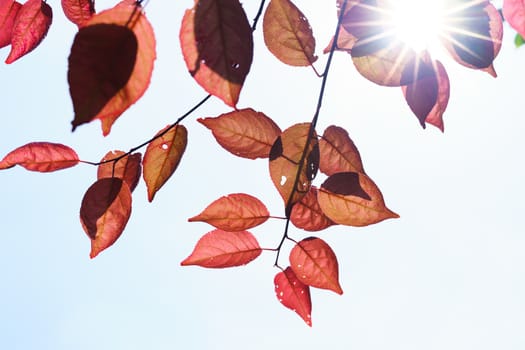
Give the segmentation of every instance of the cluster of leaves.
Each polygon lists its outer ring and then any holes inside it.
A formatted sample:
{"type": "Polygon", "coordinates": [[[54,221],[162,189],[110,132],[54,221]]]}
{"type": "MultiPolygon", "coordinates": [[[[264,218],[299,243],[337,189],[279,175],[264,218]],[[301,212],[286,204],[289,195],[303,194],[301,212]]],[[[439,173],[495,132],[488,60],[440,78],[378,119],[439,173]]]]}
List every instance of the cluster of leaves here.
{"type": "MultiPolygon", "coordinates": [[[[390,3],[385,0],[336,0],[338,20],[333,40],[324,52],[329,54],[323,73],[318,104],[313,121],[292,125],[283,131],[270,117],[251,108],[236,109],[244,82],[249,73],[253,57],[253,31],[262,12],[265,45],[283,63],[293,66],[311,66],[317,61],[315,37],[308,21],[300,9],[289,0],[262,1],[252,26],[239,0],[195,0],[194,7],[184,13],[179,36],[184,60],[193,79],[210,94],[172,124],[165,127],[147,141],[128,151],[110,151],[98,162],[83,161],[69,146],[46,142],[33,142],[13,150],[0,161],[0,170],[19,165],[31,171],[50,172],[72,167],[82,163],[97,166],[97,179],[87,190],[81,202],[80,222],[91,243],[91,259],[110,246],[122,235],[132,211],[132,192],[143,177],[150,203],[175,171],[186,149],[188,134],[181,122],[214,95],[234,110],[216,117],[197,119],[210,131],[221,146],[234,155],[249,159],[268,159],[270,178],[283,200],[285,227],[280,244],[275,248],[262,248],[249,230],[274,217],[259,199],[244,193],[229,194],[214,201],[200,213],[188,220],[205,222],[215,227],[199,240],[193,251],[181,264],[217,268],[245,265],[255,259],[265,250],[276,253],[275,265],[280,270],[274,278],[276,296],[283,305],[295,311],[307,324],[311,325],[310,287],[326,289],[342,294],[338,276],[338,263],[335,253],[325,241],[315,236],[296,241],[289,236],[289,224],[309,232],[321,231],[333,225],[364,226],[399,216],[386,207],[381,191],[364,170],[359,152],[345,129],[331,125],[319,136],[316,129],[333,54],[337,50],[349,53],[357,70],[369,80],[380,85],[401,87],[407,102],[423,127],[428,123],[443,130],[443,114],[448,103],[449,81],[444,66],[427,52],[416,52],[394,37],[388,16],[390,3]],[[281,267],[279,257],[285,240],[293,243],[287,266],[281,267]],[[326,177],[319,186],[312,185],[319,169],[326,177]],[[144,156],[136,151],[145,146],[144,156]]],[[[94,0],[62,0],[61,4],[66,17],[79,27],[72,45],[67,75],[74,112],[73,129],[97,119],[101,121],[103,134],[108,135],[114,122],[141,97],[149,85],[156,55],[154,32],[144,12],[143,1],[123,0],[110,9],[96,13],[94,0]]],[[[456,61],[467,67],[486,71],[495,76],[493,62],[501,47],[502,18],[489,1],[451,1],[446,20],[448,29],[443,35],[444,45],[456,61]]],[[[12,63],[35,48],[45,36],[52,21],[52,8],[42,0],[28,0],[23,5],[13,0],[0,0],[0,46],[12,45],[6,63],[12,63]]],[[[522,1],[507,0],[502,11],[509,22],[521,34],[525,34],[525,6],[522,1]]]]}

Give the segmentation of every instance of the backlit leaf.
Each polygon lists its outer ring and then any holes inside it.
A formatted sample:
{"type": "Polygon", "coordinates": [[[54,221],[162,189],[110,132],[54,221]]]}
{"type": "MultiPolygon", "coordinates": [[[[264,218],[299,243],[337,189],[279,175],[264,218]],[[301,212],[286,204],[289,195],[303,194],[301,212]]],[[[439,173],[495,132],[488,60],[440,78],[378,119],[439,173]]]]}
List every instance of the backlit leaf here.
{"type": "Polygon", "coordinates": [[[297,313],[305,322],[308,326],[312,326],[311,313],[312,306],[309,286],[302,283],[297,277],[291,268],[287,267],[284,271],[279,272],[274,279],[275,292],[278,300],[286,307],[297,313]]]}
{"type": "Polygon", "coordinates": [[[126,153],[122,151],[109,151],[100,162],[104,163],[98,166],[97,177],[99,179],[104,178],[117,177],[123,179],[129,187],[131,192],[136,188],[141,175],[141,161],[142,157],[140,153],[135,153],[124,157],[115,162],[105,162],[122,156],[126,153]]]}
{"type": "Polygon", "coordinates": [[[255,227],[265,222],[269,217],[269,213],[265,205],[258,199],[250,195],[241,193],[237,193],[222,197],[212,203],[200,214],[189,219],[190,222],[200,221],[205,222],[225,231],[240,231],[255,227]]]}
{"type": "Polygon", "coordinates": [[[319,238],[313,237],[309,237],[297,243],[291,251],[289,259],[291,268],[299,280],[303,283],[310,286],[318,288],[331,290],[339,294],[343,294],[339,281],[338,261],[335,254],[328,244],[319,238]]]}
{"type": "Polygon", "coordinates": [[[182,51],[187,67],[193,77],[204,90],[224,101],[227,105],[235,107],[239,98],[240,92],[251,65],[253,57],[253,40],[251,27],[239,0],[195,0],[195,7],[185,12],[180,31],[180,39],[182,51]]]}
{"type": "Polygon", "coordinates": [[[385,205],[383,197],[379,189],[369,177],[363,173],[346,172],[334,174],[323,183],[318,193],[318,199],[320,207],[327,217],[339,224],[353,226],[366,226],[391,218],[399,218],[397,214],[388,209],[385,205]]]}
{"type": "Polygon", "coordinates": [[[0,48],[4,47],[11,44],[12,32],[16,17],[22,5],[18,2],[13,0],[0,0],[0,48]]]}
{"type": "Polygon", "coordinates": [[[281,132],[280,128],[268,117],[263,113],[257,112],[250,108],[247,108],[220,115],[219,117],[213,118],[200,118],[198,121],[212,131],[213,134],[218,143],[225,149],[237,156],[250,159],[263,158],[268,158],[272,145],[281,132]]]}
{"type": "Polygon", "coordinates": [[[349,171],[358,172],[364,172],[361,158],[358,149],[350,138],[347,131],[341,127],[333,126],[329,126],[325,131],[319,143],[320,155],[320,170],[327,175],[331,175],[340,172],[345,172],[349,171]]]}
{"type": "Polygon", "coordinates": [[[52,22],[52,8],[42,0],[29,0],[21,6],[18,12],[12,28],[11,39],[11,50],[5,62],[9,64],[35,49],[45,37],[52,22]]]}
{"type": "Polygon", "coordinates": [[[80,218],[83,229],[91,240],[91,250],[90,257],[94,258],[101,252],[113,244],[119,238],[125,227],[131,214],[131,205],[132,203],[131,192],[127,184],[119,178],[103,178],[98,180],[88,189],[83,198],[80,211],[80,218]]]}
{"type": "Polygon", "coordinates": [[[291,221],[297,227],[309,231],[320,231],[325,229],[330,226],[331,226],[336,224],[326,216],[321,209],[318,203],[317,194],[318,190],[315,186],[311,186],[309,192],[298,202],[293,206],[290,217],[291,221]]]}
{"type": "Polygon", "coordinates": [[[178,166],[186,148],[187,142],[187,131],[185,127],[180,124],[170,129],[167,133],[168,126],[157,133],[157,135],[164,133],[161,137],[157,138],[148,145],[143,160],[143,176],[147,186],[148,194],[148,201],[152,201],[156,193],[174,173],[178,166]]]}
{"type": "Polygon", "coordinates": [[[246,265],[260,255],[262,251],[257,241],[253,235],[247,231],[229,232],[216,229],[207,233],[199,240],[191,254],[180,264],[184,266],[191,265],[196,265],[208,268],[222,268],[246,265]]]}
{"type": "Polygon", "coordinates": [[[470,68],[483,70],[495,77],[496,73],[493,67],[493,62],[500,50],[503,32],[502,19],[500,13],[492,4],[487,1],[481,1],[477,0],[466,4],[461,4],[454,8],[447,14],[444,26],[446,29],[442,35],[442,40],[449,53],[459,63],[470,68]]]}
{"type": "Polygon", "coordinates": [[[73,130],[80,125],[96,119],[101,119],[103,134],[108,135],[112,125],[119,116],[141,97],[149,85],[155,58],[155,40],[153,30],[139,5],[129,1],[123,1],[112,8],[92,16],[79,31],[75,37],[69,58],[68,80],[75,113],[73,123],[73,130]]]}
{"type": "Polygon", "coordinates": [[[359,73],[369,80],[377,84],[384,86],[399,86],[406,85],[418,80],[434,74],[432,66],[424,62],[422,58],[412,49],[408,47],[393,36],[389,36],[377,41],[359,40],[354,46],[351,53],[354,64],[359,73]]]}
{"type": "Polygon", "coordinates": [[[319,165],[319,150],[317,136],[315,130],[309,139],[310,127],[311,123],[297,124],[285,130],[276,140],[270,152],[269,165],[270,175],[274,184],[284,201],[286,210],[288,215],[292,205],[300,200],[308,192],[319,165]]]}
{"type": "Polygon", "coordinates": [[[67,146],[61,144],[45,142],[32,142],[18,148],[7,154],[0,162],[0,170],[10,168],[19,165],[30,171],[45,172],[51,172],[71,167],[77,165],[79,161],[78,156],[74,150],[67,146]]]}
{"type": "Polygon", "coordinates": [[[435,75],[431,75],[417,81],[407,86],[403,86],[402,89],[406,100],[411,109],[417,117],[424,129],[426,124],[432,124],[444,132],[443,114],[447,107],[450,94],[450,82],[446,70],[439,60],[432,63],[435,71],[435,75]]]}
{"type": "Polygon", "coordinates": [[[263,31],[265,44],[272,53],[280,60],[286,64],[294,66],[306,66],[310,65],[317,60],[315,53],[315,39],[308,21],[302,12],[289,0],[271,0],[266,10],[263,21],[263,31]]]}
{"type": "Polygon", "coordinates": [[[95,12],[95,0],[61,0],[62,8],[66,17],[72,22],[78,26],[81,27],[90,19],[95,12]]]}
{"type": "Polygon", "coordinates": [[[506,20],[510,25],[513,28],[523,37],[525,36],[525,0],[504,0],[502,9],[503,15],[506,20]]]}

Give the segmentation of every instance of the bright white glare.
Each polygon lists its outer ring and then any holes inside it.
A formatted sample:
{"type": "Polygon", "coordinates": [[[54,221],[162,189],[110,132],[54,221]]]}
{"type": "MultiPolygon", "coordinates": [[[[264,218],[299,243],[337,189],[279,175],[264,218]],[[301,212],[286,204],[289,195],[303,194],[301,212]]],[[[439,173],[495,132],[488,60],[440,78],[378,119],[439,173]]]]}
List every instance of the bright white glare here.
{"type": "Polygon", "coordinates": [[[421,51],[435,46],[443,29],[443,14],[444,12],[442,0],[389,0],[389,8],[391,15],[392,23],[397,37],[403,42],[417,51],[421,51]]]}

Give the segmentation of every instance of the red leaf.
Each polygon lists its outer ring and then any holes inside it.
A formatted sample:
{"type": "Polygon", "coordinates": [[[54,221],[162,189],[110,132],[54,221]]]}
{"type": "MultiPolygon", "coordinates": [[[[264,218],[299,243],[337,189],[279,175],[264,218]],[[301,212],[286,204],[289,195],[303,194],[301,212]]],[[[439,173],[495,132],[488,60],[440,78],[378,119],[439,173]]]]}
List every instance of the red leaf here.
{"type": "Polygon", "coordinates": [[[269,213],[265,205],[258,199],[247,194],[237,193],[222,197],[212,203],[200,214],[189,219],[190,222],[200,221],[209,223],[217,228],[227,231],[240,231],[255,227],[265,222],[269,217],[269,213]]]}
{"type": "Polygon", "coordinates": [[[103,178],[98,180],[88,189],[83,198],[80,211],[80,218],[82,226],[84,230],[91,240],[91,250],[90,257],[94,258],[101,252],[113,244],[119,238],[125,227],[131,214],[131,207],[132,201],[130,189],[126,183],[119,178],[103,178]]]}
{"type": "Polygon", "coordinates": [[[168,126],[157,133],[157,136],[162,134],[162,136],[157,138],[148,145],[144,156],[143,165],[143,177],[146,183],[148,191],[148,199],[151,203],[156,193],[174,173],[178,166],[186,148],[187,142],[187,131],[185,127],[180,124],[170,129],[167,133],[166,130],[171,126],[168,126]]]}
{"type": "Polygon", "coordinates": [[[180,33],[181,48],[188,69],[196,81],[209,93],[221,99],[229,106],[236,107],[242,86],[249,71],[253,57],[253,42],[252,31],[245,13],[239,0],[195,0],[195,5],[193,9],[187,10],[183,18],[180,33]]]}
{"type": "Polygon", "coordinates": [[[79,27],[82,27],[95,13],[95,4],[94,0],[61,0],[61,4],[65,15],[68,19],[79,27]]]}
{"type": "Polygon", "coordinates": [[[425,123],[432,124],[444,132],[443,114],[447,107],[450,94],[450,82],[446,71],[443,65],[438,61],[433,61],[432,64],[434,68],[435,74],[422,79],[402,88],[404,94],[408,104],[411,109],[418,118],[424,129],[425,123]]]}
{"type": "Polygon", "coordinates": [[[30,171],[45,172],[51,172],[71,167],[77,165],[79,161],[78,156],[74,150],[67,146],[60,144],[45,142],[31,142],[12,151],[3,158],[0,162],[0,170],[10,168],[16,165],[19,165],[30,171]]]}
{"type": "Polygon", "coordinates": [[[48,4],[41,0],[29,0],[22,5],[17,15],[12,29],[11,46],[11,50],[5,62],[10,64],[31,51],[37,47],[46,35],[52,22],[52,9],[48,4]]]}
{"type": "Polygon", "coordinates": [[[268,158],[272,145],[281,132],[280,128],[276,125],[274,121],[261,112],[257,112],[250,108],[227,113],[215,118],[202,118],[197,120],[211,130],[218,143],[224,148],[233,154],[242,157],[250,159],[263,158],[268,158]]]}
{"type": "Polygon", "coordinates": [[[444,45],[453,58],[459,63],[470,68],[483,70],[495,77],[496,73],[493,67],[493,62],[500,50],[503,32],[502,19],[500,13],[492,4],[487,1],[481,1],[480,0],[470,2],[463,6],[457,6],[448,13],[443,27],[448,28],[442,36],[444,45]]]}
{"type": "Polygon", "coordinates": [[[307,194],[297,203],[293,206],[290,217],[291,221],[297,227],[309,231],[320,231],[325,229],[330,226],[335,225],[335,223],[326,216],[321,209],[318,203],[317,196],[318,189],[313,185],[307,194]]]}
{"type": "Polygon", "coordinates": [[[315,39],[308,21],[302,12],[289,0],[271,0],[266,10],[263,21],[263,31],[265,44],[272,53],[280,60],[286,64],[294,66],[309,66],[317,60],[315,53],[315,39]]]}
{"type": "Polygon", "coordinates": [[[296,244],[290,253],[290,265],[293,271],[300,281],[307,285],[318,288],[331,290],[339,294],[344,294],[338,280],[338,262],[335,254],[328,244],[319,238],[313,237],[309,237],[296,244]]]}
{"type": "Polygon", "coordinates": [[[214,230],[204,235],[198,242],[193,251],[185,260],[180,263],[184,266],[191,265],[196,265],[209,268],[222,268],[238,266],[247,264],[256,258],[261,254],[262,250],[254,236],[250,233],[246,231],[230,232],[219,230],[214,230]]]}
{"type": "Polygon", "coordinates": [[[293,126],[284,131],[280,137],[276,140],[270,152],[269,165],[270,175],[274,184],[284,201],[287,213],[287,215],[293,204],[299,201],[309,190],[311,183],[317,172],[319,164],[319,150],[317,136],[315,130],[309,139],[310,123],[302,123],[293,126]]]}
{"type": "Polygon", "coordinates": [[[503,15],[510,25],[513,28],[523,37],[525,37],[525,0],[503,0],[503,15]]]}
{"type": "Polygon", "coordinates": [[[11,44],[12,32],[14,25],[16,17],[22,5],[20,3],[13,0],[0,0],[0,48],[4,47],[11,44]]]}
{"type": "Polygon", "coordinates": [[[135,153],[124,157],[115,162],[111,161],[107,162],[109,160],[115,159],[122,156],[126,153],[122,151],[109,151],[100,162],[104,162],[98,166],[97,179],[115,177],[123,179],[129,187],[131,192],[136,188],[141,174],[141,153],[135,153]]]}
{"type": "Polygon", "coordinates": [[[366,226],[391,218],[398,218],[399,216],[386,207],[381,192],[375,184],[368,176],[363,173],[346,172],[342,173],[334,174],[325,181],[318,193],[318,201],[321,208],[325,215],[338,224],[353,226],[366,226]]]}
{"type": "Polygon", "coordinates": [[[311,312],[312,305],[311,303],[310,288],[299,280],[291,268],[287,267],[284,271],[279,272],[274,278],[275,292],[278,300],[286,307],[297,313],[305,322],[308,326],[312,327],[311,312]]]}
{"type": "Polygon", "coordinates": [[[92,16],[79,31],[75,37],[69,58],[68,81],[75,114],[72,124],[74,131],[77,126],[99,118],[102,123],[103,135],[109,134],[111,127],[118,117],[142,96],[149,85],[155,58],[155,40],[153,30],[145,16],[140,5],[124,1],[113,8],[92,16]]]}
{"type": "Polygon", "coordinates": [[[350,138],[346,130],[340,127],[334,126],[330,126],[325,131],[319,143],[320,157],[320,162],[319,167],[322,172],[328,175],[331,175],[340,172],[352,171],[355,172],[364,172],[360,155],[358,149],[350,138]]]}

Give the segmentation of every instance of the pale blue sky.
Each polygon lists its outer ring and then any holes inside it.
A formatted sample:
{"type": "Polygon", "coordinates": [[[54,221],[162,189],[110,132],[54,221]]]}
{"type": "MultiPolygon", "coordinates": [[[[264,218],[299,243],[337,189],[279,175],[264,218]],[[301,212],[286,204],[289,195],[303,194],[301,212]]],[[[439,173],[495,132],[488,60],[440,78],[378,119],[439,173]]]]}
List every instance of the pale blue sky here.
{"type": "MultiPolygon", "coordinates": [[[[318,130],[335,123],[346,128],[361,151],[366,170],[382,190],[388,206],[402,217],[365,228],[334,227],[317,234],[331,245],[339,259],[343,296],[320,290],[313,290],[313,328],[308,328],[298,316],[278,303],[273,291],[274,255],[267,252],[247,267],[219,270],[179,266],[201,235],[212,228],[204,224],[186,222],[213,200],[228,193],[245,192],[260,197],[274,215],[283,215],[280,197],[271,184],[265,160],[251,161],[233,157],[221,149],[196,117],[215,116],[230,110],[222,103],[213,99],[185,122],[189,132],[189,147],[178,171],[149,205],[143,182],[135,189],[132,218],[117,244],[90,261],[89,240],[80,227],[78,216],[81,198],[96,176],[95,167],[81,166],[51,174],[30,173],[18,168],[0,172],[0,200],[2,248],[0,259],[0,349],[78,350],[89,349],[293,349],[433,350],[522,350],[525,346],[525,226],[523,219],[525,191],[523,157],[525,125],[522,102],[525,50],[512,47],[513,34],[506,34],[502,51],[495,64],[500,77],[466,69],[445,58],[452,86],[444,134],[433,128],[423,131],[404,102],[400,89],[378,87],[359,76],[346,53],[336,54],[318,130]]],[[[50,0],[55,12],[53,27],[39,49],[10,66],[0,65],[3,105],[0,156],[29,141],[60,142],[74,147],[82,159],[97,161],[110,149],[126,150],[150,137],[206,95],[186,72],[178,45],[178,30],[184,9],[192,6],[193,1],[151,1],[146,9],[158,39],[158,55],[151,87],[143,98],[116,122],[110,135],[103,139],[98,122],[79,127],[73,135],[70,131],[72,112],[66,81],[67,55],[76,29],[63,18],[58,0],[50,0]]],[[[252,107],[272,117],[283,129],[297,122],[309,121],[313,114],[320,83],[309,68],[287,68],[264,49],[261,31],[257,31],[254,63],[238,107],[252,107]]],[[[332,1],[296,0],[310,20],[321,52],[331,35],[336,18],[332,1]]],[[[252,230],[265,247],[276,247],[281,237],[284,223],[276,220],[252,230]]],[[[258,1],[245,1],[251,19],[258,1]]],[[[293,228],[291,235],[298,239],[311,235],[293,228]]],[[[100,10],[113,1],[96,1],[100,10]]],[[[0,50],[3,60],[9,50],[0,50]]]]}

